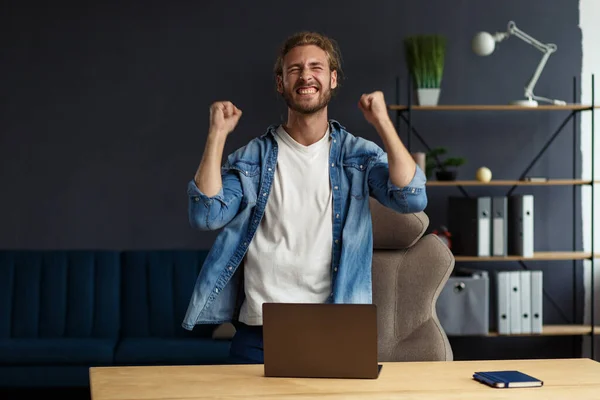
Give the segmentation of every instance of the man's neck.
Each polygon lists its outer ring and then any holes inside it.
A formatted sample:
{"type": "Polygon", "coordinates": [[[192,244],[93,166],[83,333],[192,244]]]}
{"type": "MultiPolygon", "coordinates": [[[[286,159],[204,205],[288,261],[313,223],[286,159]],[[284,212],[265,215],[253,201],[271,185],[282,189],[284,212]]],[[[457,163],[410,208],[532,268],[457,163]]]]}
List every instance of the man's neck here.
{"type": "Polygon", "coordinates": [[[328,123],[327,114],[327,108],[325,108],[316,113],[308,115],[298,113],[292,110],[288,110],[288,120],[284,127],[287,133],[297,142],[305,146],[308,146],[322,139],[327,130],[328,123]]]}

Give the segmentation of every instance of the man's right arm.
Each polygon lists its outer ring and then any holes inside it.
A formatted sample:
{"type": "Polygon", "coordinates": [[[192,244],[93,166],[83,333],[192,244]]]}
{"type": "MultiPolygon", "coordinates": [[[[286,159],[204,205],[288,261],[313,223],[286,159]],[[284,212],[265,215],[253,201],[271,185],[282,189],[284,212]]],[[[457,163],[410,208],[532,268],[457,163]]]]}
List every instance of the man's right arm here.
{"type": "Polygon", "coordinates": [[[241,185],[238,177],[232,174],[226,174],[222,179],[221,174],[221,165],[224,147],[228,134],[232,132],[241,117],[241,111],[230,102],[217,102],[210,107],[210,124],[207,140],[201,161],[193,180],[188,186],[189,204],[189,220],[191,225],[197,229],[206,230],[218,229],[228,223],[236,215],[242,196],[241,185]]]}
{"type": "Polygon", "coordinates": [[[227,135],[222,132],[209,132],[203,155],[200,164],[194,177],[194,181],[199,190],[204,193],[207,197],[213,197],[222,189],[222,182],[220,170],[225,142],[227,135]]]}

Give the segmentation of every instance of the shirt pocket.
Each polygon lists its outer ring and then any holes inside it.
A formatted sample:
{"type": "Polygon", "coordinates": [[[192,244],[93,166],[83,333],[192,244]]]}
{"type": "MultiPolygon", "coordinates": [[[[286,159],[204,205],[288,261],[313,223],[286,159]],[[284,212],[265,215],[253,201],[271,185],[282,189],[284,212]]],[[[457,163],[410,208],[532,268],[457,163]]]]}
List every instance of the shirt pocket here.
{"type": "Polygon", "coordinates": [[[241,202],[242,207],[248,204],[254,204],[256,201],[258,189],[261,177],[261,171],[260,164],[257,162],[242,160],[237,160],[233,162],[229,162],[222,166],[221,171],[222,175],[229,173],[237,174],[241,183],[243,194],[241,202]]]}
{"type": "Polygon", "coordinates": [[[371,157],[367,155],[357,156],[343,159],[342,163],[343,171],[346,177],[350,189],[349,191],[351,196],[356,199],[359,200],[363,199],[368,196],[367,167],[371,157]]]}
{"type": "Polygon", "coordinates": [[[260,166],[258,163],[241,160],[236,161],[231,163],[228,163],[222,167],[222,173],[224,173],[233,171],[237,172],[242,180],[246,179],[258,182],[260,178],[260,166]]]}

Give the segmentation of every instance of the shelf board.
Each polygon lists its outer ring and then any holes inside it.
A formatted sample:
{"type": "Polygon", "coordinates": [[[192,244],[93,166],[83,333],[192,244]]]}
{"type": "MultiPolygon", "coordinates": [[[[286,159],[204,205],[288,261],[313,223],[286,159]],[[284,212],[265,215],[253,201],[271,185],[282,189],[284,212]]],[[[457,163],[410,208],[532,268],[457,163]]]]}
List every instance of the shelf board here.
{"type": "MultiPolygon", "coordinates": [[[[551,252],[535,252],[533,257],[527,257],[516,255],[483,257],[475,256],[471,256],[455,255],[454,257],[456,262],[487,262],[510,261],[537,261],[576,260],[583,260],[591,258],[591,252],[553,251],[551,252]]],[[[600,254],[595,254],[595,258],[600,258],[600,254]]]]}
{"type": "MultiPolygon", "coordinates": [[[[516,336],[566,336],[589,335],[592,331],[592,327],[589,325],[544,325],[543,328],[542,333],[530,334],[532,333],[522,334],[503,334],[501,335],[496,332],[490,332],[487,336],[495,337],[516,336]]],[[[600,335],[600,327],[596,326],[594,330],[594,335],[600,335]]]]}
{"type": "MultiPolygon", "coordinates": [[[[551,179],[547,181],[537,181],[539,182],[531,181],[509,180],[492,180],[489,182],[482,182],[475,180],[436,181],[429,181],[425,184],[428,186],[514,186],[512,185],[521,186],[548,186],[571,185],[584,185],[591,184],[592,180],[568,179],[551,179]]],[[[594,183],[599,183],[599,181],[594,181],[594,183]]]]}
{"type": "MultiPolygon", "coordinates": [[[[593,105],[579,104],[569,104],[565,105],[540,105],[536,107],[530,107],[515,105],[449,105],[423,106],[415,105],[410,107],[411,110],[434,111],[545,111],[550,111],[569,110],[573,111],[591,109],[593,105]]],[[[387,107],[391,110],[397,110],[401,111],[410,109],[405,105],[390,105],[387,107]]],[[[600,106],[595,105],[593,108],[600,108],[600,106]]]]}

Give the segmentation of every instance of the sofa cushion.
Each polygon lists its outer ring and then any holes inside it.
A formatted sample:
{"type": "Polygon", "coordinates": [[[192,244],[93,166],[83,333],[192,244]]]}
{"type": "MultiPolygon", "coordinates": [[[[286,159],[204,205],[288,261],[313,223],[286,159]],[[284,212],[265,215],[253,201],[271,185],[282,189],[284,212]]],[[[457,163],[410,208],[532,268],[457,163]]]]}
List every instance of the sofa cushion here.
{"type": "Polygon", "coordinates": [[[0,389],[0,399],[4,400],[15,399],[23,399],[28,392],[21,389],[26,388],[33,388],[40,389],[32,393],[34,397],[39,397],[43,394],[44,398],[53,393],[47,389],[52,388],[79,388],[83,391],[81,396],[71,396],[71,392],[66,396],[60,396],[63,400],[86,399],[90,399],[89,366],[85,365],[9,365],[11,366],[0,365],[0,388],[12,388],[16,389],[14,396],[3,397],[0,389]]]}
{"type": "Polygon", "coordinates": [[[59,338],[51,339],[34,338],[36,339],[0,339],[0,365],[106,365],[112,363],[114,350],[116,346],[116,341],[112,339],[91,339],[71,338],[65,339],[59,338]]]}
{"type": "Polygon", "coordinates": [[[118,344],[115,356],[115,363],[121,365],[137,365],[154,364],[163,365],[168,364],[173,365],[218,364],[226,363],[229,355],[230,341],[200,338],[192,339],[160,338],[125,338],[118,344]]]}
{"type": "Polygon", "coordinates": [[[210,338],[217,324],[198,326],[191,332],[183,328],[182,324],[199,272],[206,257],[207,251],[185,250],[140,250],[138,251],[127,251],[122,254],[122,336],[129,338],[155,337],[160,338],[192,338],[197,337],[210,338]]]}
{"type": "Polygon", "coordinates": [[[0,252],[0,338],[90,338],[116,338],[119,330],[120,285],[119,253],[114,251],[10,250],[0,252]]]}

